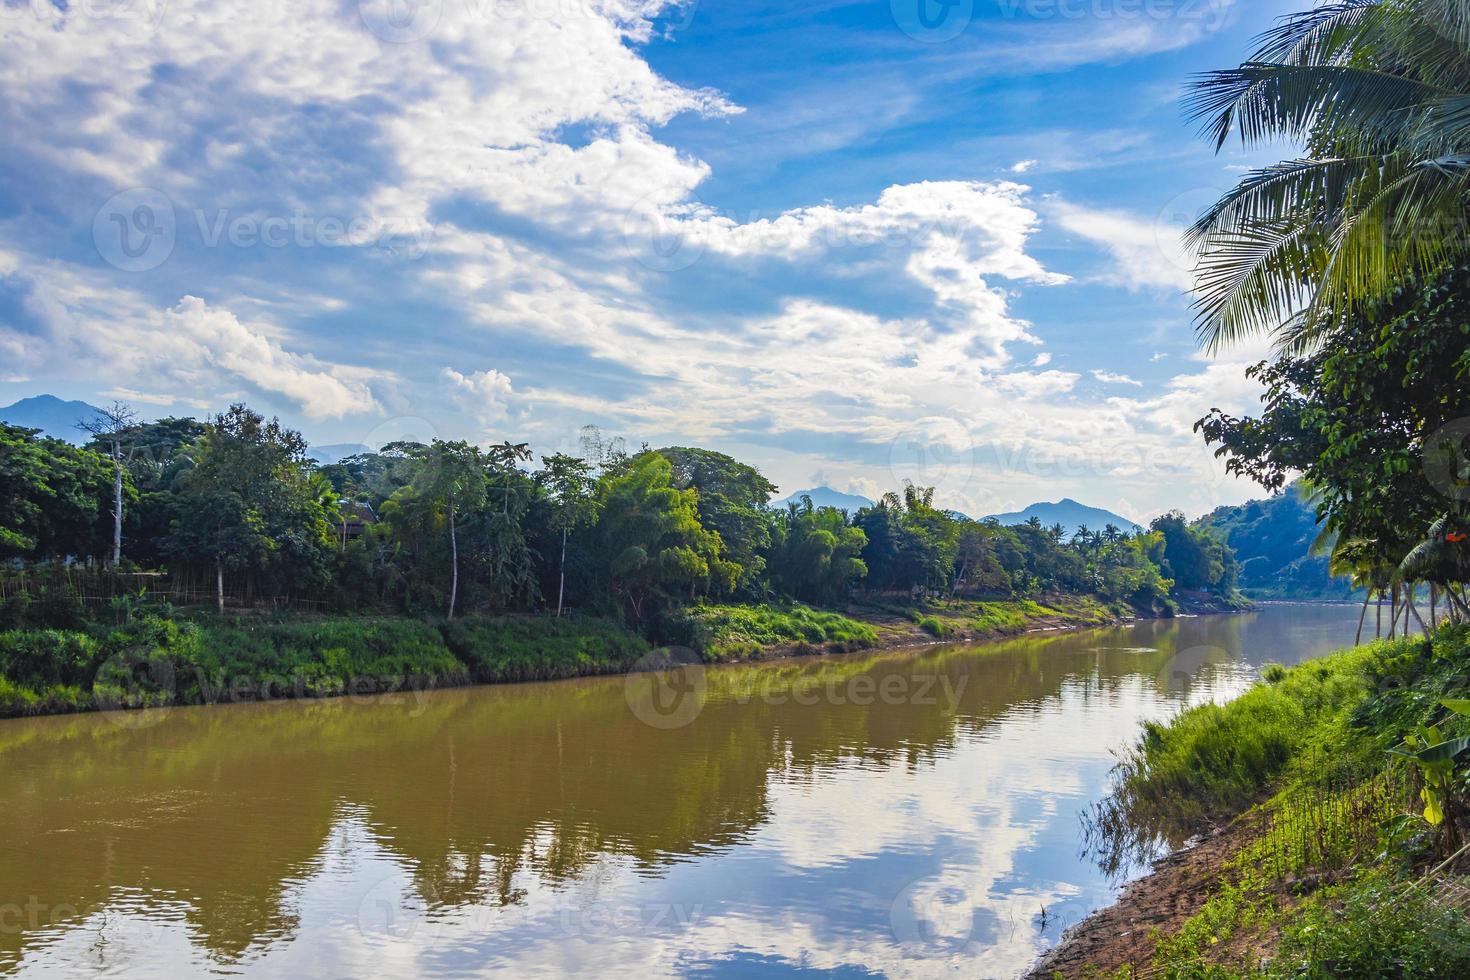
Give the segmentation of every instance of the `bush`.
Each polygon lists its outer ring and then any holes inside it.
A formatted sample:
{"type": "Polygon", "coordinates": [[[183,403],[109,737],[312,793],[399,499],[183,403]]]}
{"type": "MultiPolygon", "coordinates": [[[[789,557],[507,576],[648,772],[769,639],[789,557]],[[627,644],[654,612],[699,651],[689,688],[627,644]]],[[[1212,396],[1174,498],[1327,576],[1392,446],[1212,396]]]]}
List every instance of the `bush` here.
{"type": "Polygon", "coordinates": [[[464,664],[475,681],[493,682],[553,679],[625,671],[650,650],[647,641],[610,621],[580,616],[568,616],[560,618],[521,616],[472,616],[443,623],[439,629],[449,650],[464,664]]]}
{"type": "Polygon", "coordinates": [[[710,605],[696,607],[689,612],[688,644],[710,660],[746,659],[770,648],[792,647],[802,652],[809,649],[854,650],[876,645],[878,635],[872,627],[836,613],[816,610],[804,605],[794,603],[778,605],[734,606],[710,605]]]}

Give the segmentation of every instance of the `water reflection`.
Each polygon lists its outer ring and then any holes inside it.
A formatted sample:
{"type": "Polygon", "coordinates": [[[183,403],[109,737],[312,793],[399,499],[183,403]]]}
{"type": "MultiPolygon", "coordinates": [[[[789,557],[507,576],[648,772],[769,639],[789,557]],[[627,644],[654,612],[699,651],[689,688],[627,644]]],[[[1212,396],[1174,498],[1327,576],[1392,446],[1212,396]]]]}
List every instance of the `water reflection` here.
{"type": "Polygon", "coordinates": [[[1068,924],[1108,899],[1113,885],[1078,855],[1078,814],[1103,791],[1113,749],[1133,737],[1141,720],[1240,690],[1266,661],[1295,662],[1351,640],[1353,609],[1301,606],[1076,634],[1035,635],[1001,644],[709,670],[691,722],[668,730],[644,724],[629,707],[623,678],[446,691],[411,698],[179,709],[149,727],[123,728],[95,716],[0,723],[0,818],[9,835],[0,857],[0,973],[104,971],[114,974],[385,975],[781,975],[838,970],[850,975],[1015,975],[1068,924]]]}

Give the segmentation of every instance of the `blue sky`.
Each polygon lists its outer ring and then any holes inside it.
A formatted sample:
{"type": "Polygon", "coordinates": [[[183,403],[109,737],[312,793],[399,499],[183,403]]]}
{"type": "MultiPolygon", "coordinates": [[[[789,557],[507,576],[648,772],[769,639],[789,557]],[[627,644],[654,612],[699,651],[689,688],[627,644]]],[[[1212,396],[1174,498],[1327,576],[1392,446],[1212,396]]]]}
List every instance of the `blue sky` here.
{"type": "Polygon", "coordinates": [[[402,436],[530,440],[539,452],[574,449],[586,423],[638,443],[709,445],[756,463],[787,492],[822,482],[871,496],[912,479],[969,514],[1068,495],[1142,520],[1172,506],[1194,513],[1253,494],[1223,475],[1189,425],[1213,406],[1246,411],[1256,396],[1241,374],[1263,345],[1201,358],[1192,338],[1178,228],[1257,159],[1210,151],[1182,116],[1178,98],[1191,73],[1240,61],[1253,36],[1290,5],[1244,0],[900,0],[792,4],[639,0],[226,0],[108,0],[70,5],[4,0],[0,172],[0,403],[43,391],[98,402],[120,397],[150,415],[207,413],[238,399],[299,426],[314,443],[378,443],[402,436]]]}

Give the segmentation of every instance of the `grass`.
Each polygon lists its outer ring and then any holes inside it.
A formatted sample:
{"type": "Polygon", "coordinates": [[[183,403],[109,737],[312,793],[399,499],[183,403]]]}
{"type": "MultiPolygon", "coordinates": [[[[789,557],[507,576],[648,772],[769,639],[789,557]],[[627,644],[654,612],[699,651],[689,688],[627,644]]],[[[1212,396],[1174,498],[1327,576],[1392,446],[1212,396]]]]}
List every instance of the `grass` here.
{"type": "MultiPolygon", "coordinates": [[[[1115,793],[1098,813],[1113,831],[1140,837],[1148,820],[1222,821],[1252,807],[1261,828],[1202,886],[1209,896],[1199,911],[1172,931],[1157,933],[1151,973],[1167,977],[1281,976],[1454,977],[1470,975],[1470,889],[1458,875],[1439,866],[1450,842],[1459,841],[1450,819],[1435,829],[1420,816],[1417,775],[1385,751],[1423,724],[1440,724],[1449,734],[1463,734],[1470,722],[1450,714],[1438,702],[1447,695],[1463,697],[1470,670],[1470,627],[1443,628],[1432,638],[1371,644],[1291,669],[1267,670],[1267,681],[1224,706],[1206,705],[1184,711],[1169,723],[1150,726],[1120,764],[1115,793]]],[[[1462,820],[1469,813],[1462,791],[1456,802],[1462,820]]]]}
{"type": "Polygon", "coordinates": [[[821,650],[848,651],[874,646],[878,640],[878,633],[873,627],[836,613],[817,610],[801,603],[749,605],[701,605],[689,611],[691,644],[707,662],[723,662],[749,659],[773,648],[791,648],[800,652],[821,650]]]}
{"type": "Polygon", "coordinates": [[[125,625],[84,630],[12,630],[0,632],[0,717],[172,703],[198,704],[286,697],[313,697],[465,683],[551,679],[624,670],[649,649],[645,640],[611,622],[575,617],[470,617],[440,624],[400,617],[297,617],[223,620],[210,616],[196,621],[143,617],[125,625]]]}
{"type": "Polygon", "coordinates": [[[577,616],[559,618],[522,616],[471,616],[441,624],[440,631],[450,652],[469,668],[473,679],[481,683],[553,679],[625,671],[650,649],[646,640],[610,621],[577,616]]]}

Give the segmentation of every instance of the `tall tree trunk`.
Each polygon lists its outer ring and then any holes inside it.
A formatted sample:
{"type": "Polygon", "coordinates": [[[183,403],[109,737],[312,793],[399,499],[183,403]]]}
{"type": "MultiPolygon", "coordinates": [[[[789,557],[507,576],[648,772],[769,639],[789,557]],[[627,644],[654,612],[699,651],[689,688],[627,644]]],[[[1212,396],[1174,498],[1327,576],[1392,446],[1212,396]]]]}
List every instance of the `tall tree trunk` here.
{"type": "Polygon", "coordinates": [[[1376,620],[1375,627],[1375,639],[1382,638],[1382,599],[1381,590],[1375,589],[1376,596],[1375,609],[1375,616],[1376,620]]]}
{"type": "Polygon", "coordinates": [[[114,482],[113,537],[112,564],[114,568],[119,564],[121,551],[123,479],[123,464],[121,459],[119,447],[114,444],[114,465],[115,471],[114,482]]]}
{"type": "Polygon", "coordinates": [[[1398,586],[1392,586],[1390,593],[1390,619],[1387,639],[1391,640],[1395,638],[1399,612],[1398,601],[1398,586]]]}
{"type": "Polygon", "coordinates": [[[1361,644],[1361,637],[1366,617],[1366,613],[1373,594],[1370,588],[1365,595],[1365,599],[1360,613],[1360,617],[1355,638],[1355,646],[1361,644]]]}
{"type": "Polygon", "coordinates": [[[1430,618],[1429,620],[1431,629],[1437,628],[1436,608],[1438,595],[1437,594],[1437,585],[1431,581],[1429,596],[1429,610],[1430,618]]]}
{"type": "Polygon", "coordinates": [[[219,613],[223,615],[224,609],[223,569],[222,564],[222,560],[217,558],[216,565],[216,588],[217,608],[219,613]]]}
{"type": "Polygon", "coordinates": [[[557,618],[561,617],[563,610],[565,575],[565,565],[568,533],[568,529],[564,527],[562,541],[559,577],[557,612],[557,618]]]}
{"type": "Polygon", "coordinates": [[[448,519],[451,548],[451,590],[449,600],[447,619],[452,619],[454,614],[457,596],[458,571],[457,554],[457,545],[454,508],[451,500],[448,506],[448,519]]]}

